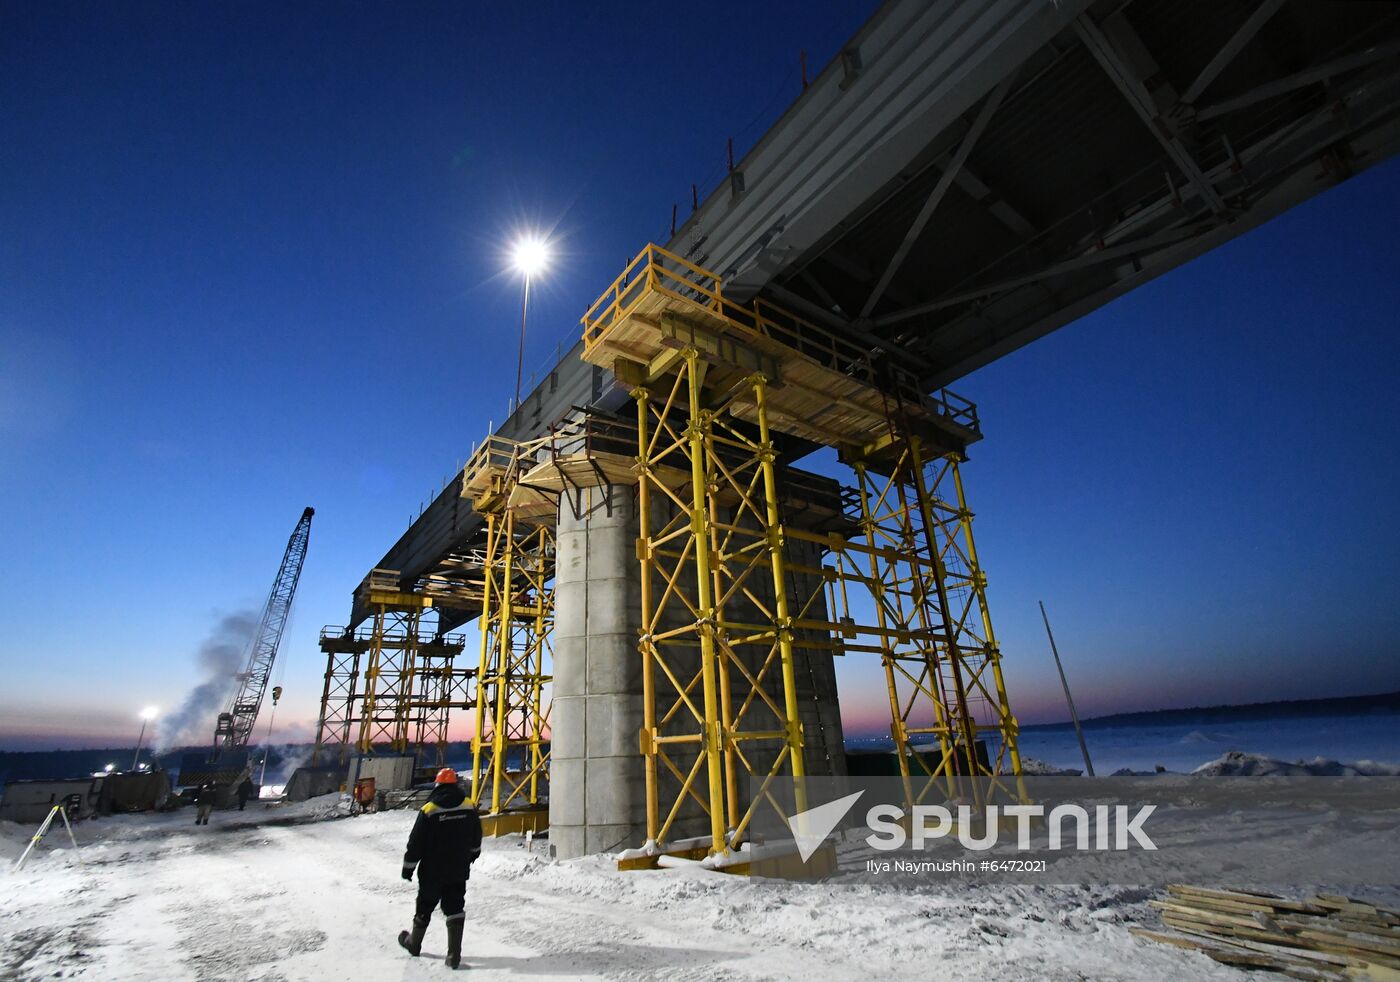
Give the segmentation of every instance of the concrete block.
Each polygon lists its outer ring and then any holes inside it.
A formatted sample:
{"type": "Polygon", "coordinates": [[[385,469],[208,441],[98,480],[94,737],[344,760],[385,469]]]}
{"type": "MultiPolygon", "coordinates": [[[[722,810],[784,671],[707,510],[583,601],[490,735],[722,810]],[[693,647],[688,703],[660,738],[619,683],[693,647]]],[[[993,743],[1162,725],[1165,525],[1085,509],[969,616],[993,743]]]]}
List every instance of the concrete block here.
{"type": "Polygon", "coordinates": [[[591,694],[606,693],[639,693],[642,689],[642,674],[643,656],[637,647],[637,633],[632,633],[601,636],[591,636],[587,639],[586,682],[587,691],[591,694]]]}
{"type": "Polygon", "coordinates": [[[588,638],[585,636],[572,634],[564,637],[556,636],[553,640],[553,685],[555,698],[582,695],[586,692],[588,638]]]}
{"type": "Polygon", "coordinates": [[[581,581],[573,582],[557,582],[555,592],[555,612],[554,639],[586,636],[588,632],[588,602],[589,596],[588,583],[581,581]]]}
{"type": "Polygon", "coordinates": [[[585,789],[586,813],[588,825],[627,824],[645,823],[645,771],[642,757],[635,753],[626,756],[597,758],[588,760],[587,783],[585,789]]]}
{"type": "MultiPolygon", "coordinates": [[[[550,847],[552,856],[557,859],[574,859],[588,854],[585,830],[584,826],[558,826],[551,817],[549,837],[550,847]]],[[[551,802],[551,816],[553,812],[553,806],[551,802]]]]}
{"type": "Polygon", "coordinates": [[[587,568],[589,579],[626,579],[630,576],[635,578],[638,566],[635,535],[622,525],[590,529],[587,546],[587,568]]]}
{"type": "Polygon", "coordinates": [[[549,814],[552,841],[556,829],[561,826],[582,825],[586,817],[585,811],[587,762],[581,759],[570,759],[553,756],[550,763],[551,771],[550,785],[549,814]]]}
{"type": "Polygon", "coordinates": [[[636,511],[633,498],[634,490],[629,486],[599,487],[588,488],[584,500],[585,521],[590,529],[610,528],[618,528],[633,524],[636,520],[636,511]]]}
{"type": "Polygon", "coordinates": [[[586,699],[580,696],[560,698],[557,693],[552,703],[551,718],[551,756],[553,761],[569,758],[581,758],[586,756],[586,723],[585,719],[586,699]]]}
{"type": "Polygon", "coordinates": [[[585,831],[585,841],[586,855],[617,853],[623,849],[639,847],[645,842],[645,827],[632,824],[612,824],[608,825],[588,825],[585,831]]]}
{"type": "Polygon", "coordinates": [[[639,756],[639,731],[643,722],[643,698],[637,694],[592,694],[586,701],[586,756],[591,760],[602,757],[639,756]]]}
{"type": "Polygon", "coordinates": [[[589,578],[587,602],[587,633],[594,636],[600,635],[631,634],[634,638],[641,618],[633,615],[633,606],[630,601],[636,586],[634,579],[621,577],[612,579],[589,578]]]}
{"type": "Polygon", "coordinates": [[[574,530],[567,532],[559,532],[556,536],[556,582],[579,582],[587,579],[587,535],[585,530],[574,530]]]}

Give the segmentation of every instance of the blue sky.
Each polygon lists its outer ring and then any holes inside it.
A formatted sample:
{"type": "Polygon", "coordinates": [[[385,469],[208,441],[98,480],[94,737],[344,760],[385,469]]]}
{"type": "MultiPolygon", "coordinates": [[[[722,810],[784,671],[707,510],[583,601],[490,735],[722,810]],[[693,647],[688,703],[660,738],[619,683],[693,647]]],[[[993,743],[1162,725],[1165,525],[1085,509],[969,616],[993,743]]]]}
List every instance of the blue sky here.
{"type": "MultiPolygon", "coordinates": [[[[798,50],[819,67],[868,14],[861,4],[720,4],[701,15],[672,5],[500,5],[65,3],[0,6],[0,523],[9,589],[0,594],[0,748],[131,741],[142,704],[174,705],[193,683],[194,652],[222,615],[260,604],[301,507],[316,507],[311,550],[284,652],[287,735],[305,735],[320,693],[319,627],[345,621],[352,589],[506,406],[514,385],[519,284],[505,269],[505,245],[522,228],[551,230],[560,254],[533,299],[526,374],[576,337],[578,316],[646,240],[664,238],[672,207],[722,176],[728,136],[744,150],[799,92],[798,50]]],[[[980,404],[987,436],[965,471],[1014,700],[1027,722],[1063,716],[1035,601],[1047,601],[1083,713],[1400,689],[1400,532],[1397,459],[1400,166],[1393,160],[956,385],[980,404]]],[[[875,665],[841,667],[853,715],[875,698],[875,665]]]]}

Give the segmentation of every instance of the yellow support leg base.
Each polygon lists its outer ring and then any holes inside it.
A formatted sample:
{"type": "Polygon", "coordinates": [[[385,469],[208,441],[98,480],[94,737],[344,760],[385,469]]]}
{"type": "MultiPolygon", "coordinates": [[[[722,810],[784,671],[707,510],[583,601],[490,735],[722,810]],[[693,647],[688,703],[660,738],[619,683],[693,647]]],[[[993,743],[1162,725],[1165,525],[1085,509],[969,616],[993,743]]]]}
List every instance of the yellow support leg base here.
{"type": "Polygon", "coordinates": [[[481,816],[483,835],[495,837],[511,834],[538,833],[548,828],[548,808],[534,808],[508,811],[481,816]]]}

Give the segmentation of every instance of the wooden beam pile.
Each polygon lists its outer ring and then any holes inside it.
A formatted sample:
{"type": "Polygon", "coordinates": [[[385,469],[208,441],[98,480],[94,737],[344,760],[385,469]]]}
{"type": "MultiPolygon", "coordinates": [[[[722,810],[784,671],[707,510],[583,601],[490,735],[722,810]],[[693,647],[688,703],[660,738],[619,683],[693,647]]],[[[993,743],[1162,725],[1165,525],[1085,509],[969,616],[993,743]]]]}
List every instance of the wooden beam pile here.
{"type": "Polygon", "coordinates": [[[1374,979],[1400,982],[1400,913],[1337,895],[1319,894],[1300,901],[1263,893],[1211,889],[1177,884],[1168,886],[1168,899],[1150,901],[1174,934],[1134,927],[1131,933],[1151,940],[1199,951],[1221,963],[1243,968],[1261,968],[1304,980],[1374,979]]]}

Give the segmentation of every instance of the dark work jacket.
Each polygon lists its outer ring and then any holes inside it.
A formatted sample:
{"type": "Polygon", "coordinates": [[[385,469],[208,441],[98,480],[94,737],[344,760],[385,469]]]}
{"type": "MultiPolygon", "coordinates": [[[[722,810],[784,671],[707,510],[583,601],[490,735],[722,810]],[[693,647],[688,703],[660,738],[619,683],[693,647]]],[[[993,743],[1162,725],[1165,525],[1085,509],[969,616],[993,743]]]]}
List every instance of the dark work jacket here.
{"type": "Polygon", "coordinates": [[[245,801],[253,797],[255,789],[250,779],[246,779],[237,787],[237,796],[241,801],[245,801]]]}
{"type": "Polygon", "coordinates": [[[482,832],[479,816],[456,784],[443,784],[435,787],[428,801],[419,811],[409,839],[404,858],[405,870],[417,866],[419,881],[459,882],[469,879],[470,864],[480,855],[482,832]]]}
{"type": "Polygon", "coordinates": [[[212,784],[206,784],[199,789],[197,793],[196,800],[196,805],[214,805],[217,801],[217,788],[212,784]]]}

